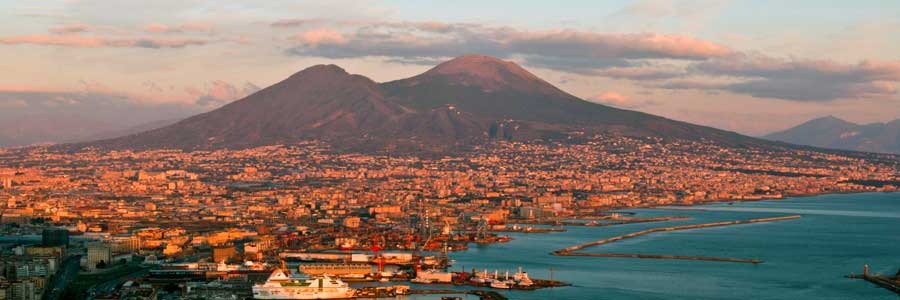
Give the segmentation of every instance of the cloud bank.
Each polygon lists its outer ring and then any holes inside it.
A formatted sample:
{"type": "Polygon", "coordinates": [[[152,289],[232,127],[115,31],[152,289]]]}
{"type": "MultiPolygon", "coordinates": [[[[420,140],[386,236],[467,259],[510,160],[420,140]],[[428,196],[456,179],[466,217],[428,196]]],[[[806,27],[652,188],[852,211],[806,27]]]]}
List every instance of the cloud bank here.
{"type": "Polygon", "coordinates": [[[270,23],[271,28],[282,30],[299,30],[287,39],[295,44],[286,51],[289,55],[334,58],[386,57],[387,61],[414,64],[431,64],[436,61],[468,53],[476,53],[517,60],[529,66],[582,75],[597,76],[636,81],[645,87],[669,89],[692,89],[728,92],[753,96],[803,102],[825,102],[844,99],[867,99],[891,97],[897,94],[896,84],[900,81],[900,62],[883,62],[865,61],[854,64],[823,60],[786,59],[742,52],[721,44],[688,36],[647,33],[603,33],[565,29],[540,31],[526,31],[513,28],[470,23],[359,21],[332,21],[320,19],[288,19],[270,23]]]}

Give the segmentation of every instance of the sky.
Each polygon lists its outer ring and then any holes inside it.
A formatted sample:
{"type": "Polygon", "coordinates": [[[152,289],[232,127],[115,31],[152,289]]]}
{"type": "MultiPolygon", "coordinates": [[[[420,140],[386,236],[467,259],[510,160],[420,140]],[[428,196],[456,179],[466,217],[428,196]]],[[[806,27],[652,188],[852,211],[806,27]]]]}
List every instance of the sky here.
{"type": "Polygon", "coordinates": [[[886,122],[900,117],[900,1],[741,1],[711,0],[673,1],[646,0],[618,1],[358,1],[336,0],[327,1],[97,0],[7,0],[0,2],[0,90],[0,118],[50,112],[65,112],[114,124],[131,124],[182,117],[213,109],[279,81],[314,64],[337,64],[352,73],[362,74],[380,82],[413,76],[455,56],[471,53],[490,55],[513,61],[569,93],[590,101],[757,136],[790,127],[813,118],[832,115],[857,123],[886,122]]]}

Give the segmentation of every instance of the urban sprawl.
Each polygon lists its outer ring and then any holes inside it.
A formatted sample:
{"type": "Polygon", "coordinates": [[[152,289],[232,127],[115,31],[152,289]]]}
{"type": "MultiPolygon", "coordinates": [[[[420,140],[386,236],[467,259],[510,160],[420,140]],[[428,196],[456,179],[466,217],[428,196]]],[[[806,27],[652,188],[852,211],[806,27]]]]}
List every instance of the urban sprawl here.
{"type": "Polygon", "coordinates": [[[577,144],[499,142],[447,156],[373,155],[337,152],[322,141],[238,150],[197,151],[159,150],[141,152],[85,150],[73,154],[42,147],[0,150],[0,251],[0,299],[217,299],[250,298],[257,290],[251,286],[275,277],[272,270],[290,269],[314,275],[335,275],[347,281],[364,280],[488,283],[527,287],[533,284],[520,270],[513,281],[503,270],[466,270],[443,273],[452,263],[446,252],[466,249],[470,243],[488,244],[507,241],[503,231],[549,230],[574,219],[629,218],[612,212],[621,208],[700,204],[705,202],[772,199],[815,194],[897,190],[900,173],[896,160],[791,149],[727,148],[707,143],[640,138],[604,137],[577,144]],[[299,267],[281,267],[286,262],[301,261],[299,267]]]}

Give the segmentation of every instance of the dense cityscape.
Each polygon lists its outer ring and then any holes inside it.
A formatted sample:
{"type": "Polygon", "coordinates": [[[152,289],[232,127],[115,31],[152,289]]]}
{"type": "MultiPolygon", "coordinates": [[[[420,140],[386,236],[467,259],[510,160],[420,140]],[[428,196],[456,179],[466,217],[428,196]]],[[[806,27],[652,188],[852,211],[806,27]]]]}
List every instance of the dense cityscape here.
{"type": "MultiPolygon", "coordinates": [[[[316,141],[238,150],[198,151],[159,150],[142,152],[88,150],[76,153],[59,152],[47,147],[0,150],[0,202],[2,206],[2,294],[15,299],[40,299],[49,295],[69,299],[230,299],[231,295],[250,296],[250,285],[286,258],[314,259],[338,264],[328,273],[346,275],[345,280],[393,276],[392,280],[422,280],[421,266],[448,268],[447,251],[467,249],[469,243],[491,244],[508,240],[502,231],[539,230],[517,224],[560,225],[561,221],[606,216],[626,221],[630,218],[608,213],[614,209],[769,199],[804,195],[874,191],[896,191],[900,176],[895,160],[876,155],[851,157],[842,154],[747,148],[725,148],[705,143],[607,136],[579,144],[497,142],[469,152],[433,158],[342,153],[316,141]],[[180,277],[159,270],[184,270],[180,277]],[[384,273],[385,263],[394,274],[384,273]]],[[[449,282],[461,274],[446,275],[449,282]]]]}
{"type": "Polygon", "coordinates": [[[900,1],[846,1],[650,0],[562,1],[256,0],[5,0],[0,3],[0,95],[0,300],[695,300],[699,299],[896,300],[900,292],[900,41],[900,1]]]}

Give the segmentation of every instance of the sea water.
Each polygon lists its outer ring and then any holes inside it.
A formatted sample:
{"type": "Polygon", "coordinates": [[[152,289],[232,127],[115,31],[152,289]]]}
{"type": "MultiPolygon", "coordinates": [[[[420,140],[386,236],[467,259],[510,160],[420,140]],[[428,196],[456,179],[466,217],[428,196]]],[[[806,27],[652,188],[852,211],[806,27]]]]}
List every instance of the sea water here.
{"type": "MultiPolygon", "coordinates": [[[[687,220],[598,227],[569,226],[567,232],[525,234],[509,234],[516,239],[508,243],[478,246],[449,255],[456,260],[453,271],[477,269],[499,270],[501,277],[508,269],[512,275],[520,265],[533,278],[551,278],[569,283],[573,286],[529,291],[501,291],[511,299],[831,299],[899,299],[896,294],[862,280],[846,279],[845,275],[862,273],[863,265],[869,264],[871,273],[895,274],[900,266],[900,193],[866,193],[862,194],[841,194],[751,202],[720,203],[690,207],[698,210],[664,209],[627,209],[640,217],[680,215],[691,217],[687,220]],[[653,227],[801,214],[801,219],[670,232],[659,232],[596,247],[586,248],[582,252],[605,252],[727,257],[764,260],[761,264],[682,260],[588,257],[565,257],[548,255],[555,249],[653,227]]],[[[448,285],[433,285],[437,289],[467,289],[448,285]]],[[[416,296],[411,299],[435,299],[441,296],[416,296]]]]}

